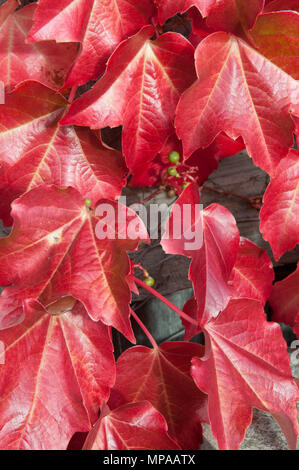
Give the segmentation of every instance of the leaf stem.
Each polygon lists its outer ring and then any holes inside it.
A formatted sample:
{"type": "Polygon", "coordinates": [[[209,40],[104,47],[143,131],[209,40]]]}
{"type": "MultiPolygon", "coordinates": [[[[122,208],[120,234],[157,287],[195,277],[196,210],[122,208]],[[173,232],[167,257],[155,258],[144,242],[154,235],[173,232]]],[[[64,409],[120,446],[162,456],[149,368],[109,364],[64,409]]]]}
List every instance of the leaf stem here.
{"type": "Polygon", "coordinates": [[[188,322],[196,326],[198,326],[198,325],[197,321],[192,318],[184,312],[177,307],[171,302],[159,293],[154,289],[147,285],[142,281],[136,277],[134,275],[134,281],[139,285],[148,291],[174,311],[182,318],[188,322]]]}
{"type": "Polygon", "coordinates": [[[158,349],[159,347],[155,340],[148,330],[144,324],[136,314],[133,310],[131,310],[131,314],[140,327],[143,331],[149,340],[152,345],[154,349],[158,349]]]}
{"type": "Polygon", "coordinates": [[[71,89],[68,99],[69,104],[71,104],[73,101],[75,97],[78,87],[79,86],[73,86],[71,89]]]}

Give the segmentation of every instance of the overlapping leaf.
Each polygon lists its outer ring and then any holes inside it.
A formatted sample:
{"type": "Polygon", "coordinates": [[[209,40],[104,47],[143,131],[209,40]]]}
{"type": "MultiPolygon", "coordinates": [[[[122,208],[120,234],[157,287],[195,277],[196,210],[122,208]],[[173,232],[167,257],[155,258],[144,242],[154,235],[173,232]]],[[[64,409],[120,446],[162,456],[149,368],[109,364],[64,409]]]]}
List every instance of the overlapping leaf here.
{"type": "Polygon", "coordinates": [[[108,410],[98,421],[87,437],[83,450],[180,450],[180,446],[167,435],[167,425],[164,417],[148,402],[142,401],[137,403],[128,404],[110,412],[108,410]]]}
{"type": "Polygon", "coordinates": [[[264,12],[283,11],[288,10],[295,11],[299,11],[299,7],[298,2],[297,0],[272,0],[270,1],[266,1],[265,3],[264,12]]]}
{"type": "Polygon", "coordinates": [[[189,277],[193,283],[195,295],[198,305],[198,317],[203,321],[216,316],[227,304],[232,293],[232,289],[228,283],[237,255],[239,243],[239,232],[234,217],[227,209],[217,204],[213,204],[199,213],[200,196],[196,185],[189,185],[174,205],[161,244],[166,253],[181,254],[192,258],[189,273],[189,277]],[[186,215],[187,211],[192,215],[186,215]],[[185,220],[183,215],[185,211],[185,220]]]}
{"type": "Polygon", "coordinates": [[[226,33],[220,32],[212,35],[202,41],[196,49],[195,57],[198,79],[182,96],[179,103],[175,122],[178,135],[182,140],[186,156],[191,155],[197,148],[209,146],[221,130],[233,139],[242,136],[249,154],[257,165],[268,172],[271,176],[275,174],[277,166],[282,158],[286,156],[293,143],[293,136],[294,124],[290,115],[290,110],[298,114],[299,92],[299,83],[240,39],[226,33]]]}
{"type": "Polygon", "coordinates": [[[73,103],[68,113],[62,120],[62,124],[73,124],[89,126],[94,129],[123,125],[123,150],[128,167],[134,171],[141,169],[146,164],[150,162],[161,149],[168,136],[173,133],[173,122],[176,106],[181,94],[195,79],[193,55],[194,51],[191,45],[183,36],[171,32],[164,34],[154,41],[149,41],[154,32],[152,25],[142,29],[138,34],[123,42],[109,59],[106,72],[102,79],[97,82],[95,86],[82,97],[73,103]]]}
{"type": "Polygon", "coordinates": [[[140,240],[147,240],[147,232],[142,222],[133,211],[122,206],[113,201],[101,200],[104,209],[110,211],[115,218],[115,227],[104,228],[113,223],[113,219],[107,220],[86,207],[80,194],[73,188],[61,190],[51,186],[41,185],[29,191],[14,202],[12,212],[14,224],[11,234],[0,241],[0,285],[12,287],[4,290],[0,298],[1,322],[3,327],[15,322],[22,317],[22,302],[27,298],[39,299],[44,305],[48,305],[63,296],[71,295],[82,302],[91,318],[96,321],[100,320],[108,325],[112,325],[134,342],[134,338],[129,320],[129,305],[131,298],[127,277],[130,271],[130,265],[126,250],[135,250],[140,240]],[[113,228],[115,239],[99,239],[98,223],[102,231],[106,232],[113,228]],[[130,226],[137,229],[129,232],[130,226]]]}
{"type": "Polygon", "coordinates": [[[206,396],[198,391],[190,375],[191,358],[198,355],[202,356],[204,352],[204,347],[193,343],[175,342],[165,342],[157,350],[141,346],[133,347],[122,354],[117,362],[117,379],[109,401],[109,406],[113,409],[128,403],[147,399],[167,419],[169,435],[173,438],[185,449],[198,449],[202,439],[201,422],[207,422],[206,396]]]}
{"type": "Polygon", "coordinates": [[[29,36],[29,41],[35,41],[54,40],[58,42],[68,42],[73,41],[81,43],[81,49],[74,65],[67,78],[66,86],[80,85],[90,80],[97,79],[105,70],[106,61],[121,41],[134,34],[141,28],[148,23],[153,13],[153,4],[150,0],[97,0],[40,0],[34,16],[34,23],[29,36]]]}
{"type": "Polygon", "coordinates": [[[230,277],[230,282],[233,287],[233,296],[240,298],[244,297],[259,300],[263,306],[269,297],[274,279],[274,273],[271,261],[265,250],[243,237],[241,237],[237,258],[230,277]]]}
{"type": "Polygon", "coordinates": [[[299,76],[299,12],[291,11],[282,11],[278,12],[268,13],[259,16],[253,29],[250,33],[250,35],[259,51],[286,72],[298,80],[299,76]]]}
{"type": "MultiPolygon", "coordinates": [[[[241,236],[237,257],[228,282],[232,289],[232,298],[248,298],[260,301],[263,306],[266,303],[271,291],[274,278],[274,273],[271,261],[265,250],[241,236]]],[[[192,318],[197,319],[200,317],[196,300],[193,296],[186,303],[183,310],[192,318]]],[[[201,322],[198,327],[184,320],[182,322],[185,327],[185,339],[189,340],[197,334],[201,329],[201,322]]]]}
{"type": "Polygon", "coordinates": [[[212,431],[218,442],[219,448],[233,450],[237,449],[244,438],[246,430],[251,423],[253,406],[271,414],[282,428],[291,449],[295,449],[298,435],[297,407],[296,402],[298,398],[298,388],[292,379],[287,350],[279,325],[267,322],[261,303],[251,299],[233,299],[218,317],[203,325],[206,339],[206,355],[200,359],[194,358],[191,370],[194,379],[199,388],[209,396],[209,413],[212,431]]]}
{"type": "Polygon", "coordinates": [[[295,329],[295,331],[298,336],[299,330],[299,266],[298,264],[296,271],[283,280],[276,283],[273,287],[269,301],[270,304],[273,310],[273,321],[282,322],[291,326],[295,329]]]}
{"type": "Polygon", "coordinates": [[[179,12],[182,13],[188,10],[192,7],[196,6],[204,18],[207,18],[207,26],[215,31],[219,31],[238,32],[241,28],[250,29],[254,24],[257,15],[261,12],[264,3],[263,0],[252,0],[249,2],[245,0],[163,0],[161,3],[157,1],[159,8],[158,10],[160,22],[163,24],[167,19],[179,12]]]}
{"type": "Polygon", "coordinates": [[[11,224],[10,211],[10,203],[17,197],[28,190],[40,184],[54,184],[60,187],[73,186],[85,197],[89,197],[95,202],[101,198],[113,199],[119,196],[126,179],[126,169],[124,161],[120,153],[114,150],[104,147],[95,133],[87,129],[69,126],[62,127],[57,124],[66,109],[67,102],[62,96],[37,83],[27,82],[18,87],[14,93],[7,95],[5,104],[0,105],[0,192],[1,196],[0,209],[0,215],[6,225],[11,224]]]}
{"type": "Polygon", "coordinates": [[[275,258],[278,260],[285,251],[293,249],[299,241],[299,152],[295,150],[291,150],[286,158],[283,159],[277,169],[276,175],[272,179],[264,195],[262,208],[260,214],[261,223],[260,224],[260,229],[265,240],[269,241],[275,258]]]}
{"type": "Polygon", "coordinates": [[[114,364],[113,349],[109,329],[100,322],[94,322],[88,316],[83,306],[71,298],[66,298],[45,310],[42,305],[34,301],[26,301],[25,320],[18,326],[0,332],[0,338],[5,346],[4,364],[0,365],[0,445],[1,449],[12,450],[65,449],[72,434],[77,431],[88,431],[97,420],[99,407],[108,399],[110,390],[114,382],[114,364]]]}
{"type": "Polygon", "coordinates": [[[16,0],[10,0],[0,7],[0,79],[8,89],[13,88],[16,84],[29,79],[38,81],[51,88],[58,89],[63,86],[64,79],[76,56],[78,47],[74,44],[57,44],[51,40],[41,44],[26,44],[26,38],[31,27],[33,14],[37,5],[28,5],[20,10],[14,11],[19,5],[16,0]]]}

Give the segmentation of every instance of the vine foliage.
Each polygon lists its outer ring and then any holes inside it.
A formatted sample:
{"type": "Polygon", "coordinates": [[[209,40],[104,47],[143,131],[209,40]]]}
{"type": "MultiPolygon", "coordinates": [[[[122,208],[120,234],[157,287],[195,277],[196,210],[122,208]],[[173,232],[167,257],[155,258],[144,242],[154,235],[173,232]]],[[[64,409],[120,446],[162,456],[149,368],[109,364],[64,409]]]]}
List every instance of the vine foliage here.
{"type": "Polygon", "coordinates": [[[50,0],[29,2],[6,0],[0,5],[0,79],[6,92],[0,110],[0,216],[5,227],[12,227],[8,236],[0,239],[0,285],[5,287],[0,297],[0,382],[0,449],[66,449],[75,433],[87,433],[83,449],[140,449],[157,450],[200,449],[203,423],[210,425],[220,449],[238,449],[250,424],[254,407],[271,414],[280,426],[291,449],[296,449],[298,430],[297,408],[298,382],[292,378],[289,357],[279,322],[290,324],[299,338],[299,269],[275,285],[273,266],[266,251],[240,236],[234,216],[220,204],[212,204],[196,216],[195,208],[200,202],[200,188],[221,160],[245,148],[255,164],[270,175],[260,214],[260,229],[264,239],[270,243],[276,261],[299,242],[299,158],[293,142],[299,127],[299,2],[292,0],[50,0]],[[190,257],[189,277],[195,294],[181,311],[153,288],[154,281],[142,267],[133,265],[128,254],[150,240],[144,224],[135,211],[117,202],[125,185],[160,187],[178,195],[160,243],[166,253],[190,257]],[[185,329],[185,341],[158,344],[131,307],[132,293],[138,294],[139,289],[146,289],[179,314],[185,329]],[[116,214],[125,213],[125,223],[117,222],[115,238],[100,239],[96,235],[99,204],[112,206],[116,214]],[[172,235],[177,213],[187,204],[192,210],[191,228],[202,235],[202,243],[194,250],[188,249],[188,234],[183,226],[179,240],[172,235]],[[122,151],[109,147],[103,140],[101,129],[122,126],[122,151]],[[111,327],[119,331],[133,344],[115,363],[111,327]],[[151,348],[137,345],[131,324],[136,320],[152,344],[151,348]],[[274,311],[272,321],[267,321],[264,309],[267,300],[274,311]],[[205,346],[189,341],[200,332],[204,334],[205,346]],[[133,273],[139,267],[144,273],[143,281],[133,273]],[[138,227],[138,236],[133,236],[131,226],[138,227]]]}

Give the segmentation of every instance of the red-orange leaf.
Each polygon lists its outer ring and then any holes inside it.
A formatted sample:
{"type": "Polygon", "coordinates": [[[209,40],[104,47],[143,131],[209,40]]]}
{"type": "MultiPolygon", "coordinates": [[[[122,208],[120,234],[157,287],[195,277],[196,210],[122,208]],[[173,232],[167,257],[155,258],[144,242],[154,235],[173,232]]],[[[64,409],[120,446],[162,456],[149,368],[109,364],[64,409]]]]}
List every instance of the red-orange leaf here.
{"type": "Polygon", "coordinates": [[[299,79],[299,12],[289,11],[282,11],[278,12],[268,13],[259,16],[255,25],[250,34],[256,46],[260,52],[286,72],[296,79],[299,79]]]}

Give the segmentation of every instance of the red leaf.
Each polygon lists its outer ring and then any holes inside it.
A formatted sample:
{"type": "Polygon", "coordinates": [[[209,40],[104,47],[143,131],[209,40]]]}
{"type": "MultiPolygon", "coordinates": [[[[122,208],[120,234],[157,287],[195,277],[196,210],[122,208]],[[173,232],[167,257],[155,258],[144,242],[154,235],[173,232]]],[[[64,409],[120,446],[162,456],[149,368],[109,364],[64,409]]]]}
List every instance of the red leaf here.
{"type": "Polygon", "coordinates": [[[112,201],[100,200],[104,204],[108,203],[118,222],[119,218],[124,221],[120,226],[116,226],[115,240],[106,240],[98,239],[95,232],[100,219],[94,212],[87,209],[79,193],[71,188],[63,190],[43,185],[32,189],[13,203],[12,216],[15,222],[11,234],[6,238],[0,239],[0,284],[13,287],[5,290],[0,297],[1,315],[6,326],[11,315],[15,323],[22,315],[22,300],[29,298],[39,299],[44,305],[48,305],[63,296],[70,295],[81,301],[92,319],[96,321],[100,320],[118,329],[130,340],[134,341],[129,318],[130,313],[129,306],[131,298],[129,287],[126,280],[130,269],[130,264],[126,251],[135,250],[140,240],[147,240],[147,234],[143,223],[133,211],[112,201]],[[139,233],[130,235],[127,230],[127,224],[138,225],[139,233]],[[10,302],[7,308],[8,298],[10,302]]]}
{"type": "Polygon", "coordinates": [[[198,215],[196,209],[200,202],[199,192],[196,185],[189,185],[182,194],[173,207],[161,244],[166,253],[181,254],[192,258],[189,273],[189,278],[193,283],[195,294],[199,308],[198,314],[204,322],[209,318],[215,317],[227,304],[232,293],[232,290],[228,283],[237,255],[239,243],[239,232],[234,217],[227,209],[217,204],[212,204],[198,215]],[[175,217],[175,211],[180,210],[183,215],[185,206],[189,206],[192,218],[188,223],[184,224],[184,217],[175,217]],[[197,234],[198,240],[191,249],[187,247],[190,243],[190,229],[197,234]],[[179,239],[174,236],[179,228],[182,235],[179,239]]]}
{"type": "MultiPolygon", "coordinates": [[[[232,287],[233,292],[232,296],[236,298],[249,298],[259,300],[263,306],[269,297],[272,287],[272,283],[274,279],[274,273],[271,261],[265,250],[252,243],[251,241],[243,237],[241,237],[236,261],[230,276],[229,283],[232,287]]],[[[199,319],[197,300],[193,297],[186,302],[183,310],[192,318],[199,319]]],[[[185,329],[185,340],[189,340],[197,334],[202,329],[182,319],[185,329]]]]}
{"type": "Polygon", "coordinates": [[[103,128],[107,126],[116,127],[123,123],[123,150],[128,167],[135,171],[151,161],[161,149],[168,136],[173,132],[173,122],[175,110],[181,93],[193,82],[195,78],[193,54],[194,50],[190,43],[180,34],[170,32],[162,35],[155,41],[148,40],[155,33],[152,25],[142,29],[138,34],[121,44],[108,61],[106,74],[93,88],[72,104],[68,114],[62,119],[61,124],[75,124],[89,126],[94,129],[103,128]]]}
{"type": "Polygon", "coordinates": [[[48,41],[42,44],[26,44],[25,40],[32,24],[32,17],[36,7],[35,5],[28,5],[17,11],[13,12],[19,5],[16,0],[7,0],[9,1],[0,7],[0,80],[9,88],[13,88],[16,84],[29,79],[38,81],[51,88],[58,89],[63,86],[65,76],[77,54],[77,46],[74,44],[57,44],[52,41],[48,41]]]}
{"type": "Polygon", "coordinates": [[[101,417],[89,434],[84,445],[83,450],[180,450],[180,447],[167,435],[167,425],[163,416],[148,402],[138,402],[129,404],[110,412],[101,417]]]}
{"type": "Polygon", "coordinates": [[[96,134],[90,130],[76,127],[61,127],[57,124],[66,109],[67,102],[62,96],[35,82],[26,82],[18,87],[14,93],[6,96],[6,103],[0,106],[0,159],[1,163],[0,174],[0,214],[5,224],[11,225],[10,210],[10,203],[17,197],[28,190],[40,184],[54,184],[60,187],[72,186],[78,190],[84,198],[88,197],[95,201],[104,198],[114,199],[119,196],[126,180],[126,169],[124,161],[120,153],[115,150],[104,147],[96,134]]]}
{"type": "Polygon", "coordinates": [[[202,439],[201,422],[207,422],[206,396],[199,392],[191,378],[190,373],[191,358],[195,355],[203,356],[204,348],[199,344],[180,342],[166,342],[161,345],[159,349],[152,349],[141,346],[134,347],[124,352],[117,361],[117,379],[109,401],[109,406],[113,409],[125,404],[142,400],[148,400],[167,419],[169,435],[179,443],[183,449],[198,449],[202,439]]]}
{"type": "Polygon", "coordinates": [[[264,305],[269,297],[274,279],[274,273],[271,261],[266,251],[262,248],[256,245],[246,238],[241,237],[237,259],[231,274],[230,281],[233,286],[234,292],[233,296],[240,298],[244,297],[259,300],[264,305]]]}
{"type": "Polygon", "coordinates": [[[299,7],[298,0],[275,0],[268,2],[268,3],[264,8],[264,13],[269,12],[287,10],[299,11],[299,7]]]}
{"type": "Polygon", "coordinates": [[[195,5],[201,13],[203,17],[207,17],[207,25],[215,31],[222,31],[235,32],[241,28],[249,29],[253,26],[258,13],[260,13],[263,7],[263,0],[252,0],[249,2],[246,0],[163,0],[159,9],[159,15],[160,23],[162,24],[169,18],[180,12],[181,14],[195,5]]]}
{"type": "Polygon", "coordinates": [[[0,366],[0,391],[2,399],[0,405],[0,448],[6,450],[19,449],[28,450],[47,449],[45,450],[65,449],[73,433],[77,431],[88,431],[97,418],[99,408],[108,398],[110,389],[114,382],[114,363],[113,350],[109,329],[100,322],[96,323],[89,319],[83,306],[73,299],[66,298],[50,308],[50,312],[43,309],[41,305],[34,301],[26,302],[26,314],[24,322],[19,326],[0,332],[1,341],[5,344],[5,364],[0,366]]]}
{"type": "Polygon", "coordinates": [[[294,125],[289,112],[292,108],[298,113],[299,93],[299,86],[296,81],[241,40],[226,33],[215,33],[202,41],[197,48],[195,54],[198,79],[182,96],[177,109],[176,124],[178,136],[182,139],[186,156],[191,155],[197,148],[209,146],[221,130],[233,139],[242,136],[248,152],[256,164],[268,172],[271,176],[275,173],[278,163],[287,153],[289,149],[293,144],[293,135],[294,125]]]}
{"type": "Polygon", "coordinates": [[[260,224],[260,230],[265,240],[269,241],[274,255],[275,259],[279,259],[285,251],[293,249],[299,241],[299,152],[295,150],[291,150],[286,158],[282,160],[263,197],[263,205],[260,214],[261,223],[260,224]]]}
{"type": "Polygon", "coordinates": [[[153,14],[153,5],[151,0],[109,0],[104,2],[100,0],[40,0],[34,16],[34,23],[29,36],[29,41],[40,41],[52,39],[58,42],[81,42],[81,49],[77,59],[67,78],[65,87],[83,84],[90,80],[97,79],[104,71],[107,60],[119,43],[128,37],[134,34],[141,28],[148,23],[150,18],[153,14]]]}
{"type": "Polygon", "coordinates": [[[294,327],[296,323],[299,323],[299,288],[298,290],[299,282],[299,266],[298,264],[296,271],[281,281],[277,282],[273,287],[269,300],[269,302],[273,310],[273,320],[277,322],[281,322],[289,325],[294,327]]]}
{"type": "Polygon", "coordinates": [[[299,12],[289,11],[279,11],[281,12],[268,13],[259,16],[253,29],[250,34],[256,46],[261,53],[297,80],[299,79],[299,12]]]}
{"type": "Polygon", "coordinates": [[[222,313],[215,319],[203,326],[205,331],[207,350],[206,356],[200,359],[194,357],[191,372],[196,383],[201,390],[209,395],[209,412],[212,431],[218,442],[220,449],[236,450],[244,438],[247,427],[251,424],[253,407],[271,413],[281,427],[291,448],[295,450],[298,433],[297,409],[296,402],[299,397],[297,387],[293,381],[289,363],[289,358],[279,325],[267,322],[261,303],[251,299],[233,299],[222,313]]]}

